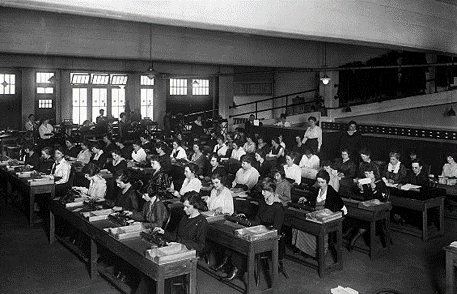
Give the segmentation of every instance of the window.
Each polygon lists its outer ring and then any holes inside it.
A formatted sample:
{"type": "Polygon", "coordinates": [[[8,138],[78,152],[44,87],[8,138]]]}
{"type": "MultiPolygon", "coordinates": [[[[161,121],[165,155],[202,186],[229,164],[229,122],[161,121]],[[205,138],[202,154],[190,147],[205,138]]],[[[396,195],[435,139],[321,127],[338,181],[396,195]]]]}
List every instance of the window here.
{"type": "Polygon", "coordinates": [[[13,74],[0,74],[0,95],[4,94],[8,94],[10,95],[15,94],[15,75],[13,74]]]}
{"type": "Polygon", "coordinates": [[[99,112],[100,108],[105,110],[105,115],[107,114],[106,109],[107,111],[107,89],[105,88],[93,88],[92,91],[92,121],[96,122],[96,117],[99,116],[99,112]]]}
{"type": "Polygon", "coordinates": [[[93,74],[92,77],[92,84],[99,85],[107,85],[109,83],[110,77],[108,74],[93,74]]]}
{"type": "Polygon", "coordinates": [[[209,80],[207,79],[193,79],[192,82],[192,95],[209,95],[209,80]]]}
{"type": "Polygon", "coordinates": [[[127,84],[128,76],[126,75],[111,75],[111,84],[114,85],[125,85],[127,84]]]}
{"type": "Polygon", "coordinates": [[[87,88],[73,88],[72,91],[72,100],[73,116],[72,114],[73,123],[80,124],[82,124],[86,119],[87,121],[87,88]]]}
{"type": "Polygon", "coordinates": [[[54,88],[52,87],[37,87],[37,94],[53,94],[54,90],[54,88]]]}
{"type": "Polygon", "coordinates": [[[80,85],[89,84],[90,76],[89,74],[83,73],[72,73],[71,76],[71,84],[76,85],[80,85]]]}
{"type": "Polygon", "coordinates": [[[142,75],[140,80],[141,90],[140,96],[141,102],[140,109],[141,107],[141,114],[143,118],[147,117],[151,119],[153,119],[153,108],[154,86],[154,78],[149,78],[148,76],[144,76],[142,75]]]}
{"type": "Polygon", "coordinates": [[[38,84],[51,84],[53,81],[54,77],[54,73],[38,72],[37,71],[36,82],[38,84]]]}
{"type": "Polygon", "coordinates": [[[41,108],[51,108],[53,107],[52,103],[52,99],[39,99],[38,103],[39,101],[38,107],[41,108]]]}
{"type": "Polygon", "coordinates": [[[187,79],[170,79],[170,95],[187,95],[187,79]]]}
{"type": "Polygon", "coordinates": [[[118,89],[114,88],[112,89],[111,98],[112,102],[111,103],[111,115],[115,118],[119,118],[120,113],[124,112],[125,110],[125,90],[123,86],[122,88],[118,89]]]}

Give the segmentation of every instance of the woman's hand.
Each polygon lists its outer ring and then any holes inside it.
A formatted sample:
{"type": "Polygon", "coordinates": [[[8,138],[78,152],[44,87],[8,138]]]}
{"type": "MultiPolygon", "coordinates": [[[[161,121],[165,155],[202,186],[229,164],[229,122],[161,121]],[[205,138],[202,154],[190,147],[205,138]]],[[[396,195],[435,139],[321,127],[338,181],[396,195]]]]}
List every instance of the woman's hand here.
{"type": "Polygon", "coordinates": [[[154,233],[163,234],[164,234],[165,231],[161,228],[159,227],[155,227],[153,230],[154,233]]]}
{"type": "Polygon", "coordinates": [[[172,192],[175,197],[179,197],[180,195],[178,191],[174,191],[172,192]]]}
{"type": "Polygon", "coordinates": [[[298,203],[302,204],[308,201],[307,200],[305,197],[300,197],[298,201],[298,203]]]}
{"type": "Polygon", "coordinates": [[[201,197],[206,203],[209,199],[209,196],[203,196],[201,197]]]}
{"type": "Polygon", "coordinates": [[[133,215],[133,213],[134,212],[130,211],[127,210],[123,212],[125,215],[129,217],[133,215]]]}
{"type": "Polygon", "coordinates": [[[219,207],[215,210],[215,214],[218,215],[222,214],[222,209],[223,208],[219,207]]]}

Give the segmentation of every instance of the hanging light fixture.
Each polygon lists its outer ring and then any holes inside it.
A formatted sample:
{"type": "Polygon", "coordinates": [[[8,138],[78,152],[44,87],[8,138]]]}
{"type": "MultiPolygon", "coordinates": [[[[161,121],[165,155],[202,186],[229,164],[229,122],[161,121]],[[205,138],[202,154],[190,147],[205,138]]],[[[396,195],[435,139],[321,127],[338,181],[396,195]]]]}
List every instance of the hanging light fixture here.
{"type": "MultiPolygon", "coordinates": [[[[325,73],[324,72],[324,76],[320,78],[320,81],[325,85],[327,85],[330,81],[331,80],[329,76],[325,73]]],[[[325,69],[327,67],[326,56],[326,43],[324,43],[324,65],[325,69]]]]}
{"type": "Polygon", "coordinates": [[[152,25],[150,24],[149,26],[150,30],[149,34],[150,40],[149,39],[150,51],[150,62],[151,62],[150,66],[146,72],[145,71],[146,76],[150,79],[153,79],[158,73],[158,72],[154,70],[152,56],[152,25]]]}
{"type": "Polygon", "coordinates": [[[447,113],[447,116],[456,116],[456,112],[454,111],[452,105],[451,107],[447,113]]]}

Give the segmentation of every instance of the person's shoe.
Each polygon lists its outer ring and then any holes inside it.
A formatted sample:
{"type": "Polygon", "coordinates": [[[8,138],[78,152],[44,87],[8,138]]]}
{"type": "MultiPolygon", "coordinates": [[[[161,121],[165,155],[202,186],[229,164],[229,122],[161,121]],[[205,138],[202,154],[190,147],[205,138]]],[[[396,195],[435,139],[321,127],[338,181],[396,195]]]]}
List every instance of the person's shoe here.
{"type": "Polygon", "coordinates": [[[215,271],[219,271],[227,264],[229,256],[227,254],[223,259],[221,263],[217,265],[211,267],[211,269],[215,271]]]}
{"type": "Polygon", "coordinates": [[[232,280],[239,275],[240,270],[236,267],[234,266],[230,272],[226,277],[222,278],[223,281],[230,281],[232,280]]]}

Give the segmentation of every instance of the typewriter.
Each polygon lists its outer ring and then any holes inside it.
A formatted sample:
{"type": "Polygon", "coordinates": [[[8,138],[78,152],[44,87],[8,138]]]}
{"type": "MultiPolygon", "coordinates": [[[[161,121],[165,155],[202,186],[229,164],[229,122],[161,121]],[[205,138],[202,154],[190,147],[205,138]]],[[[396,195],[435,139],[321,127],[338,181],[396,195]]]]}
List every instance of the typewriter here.
{"type": "Polygon", "coordinates": [[[230,221],[231,222],[239,224],[245,226],[249,227],[253,225],[251,223],[245,216],[241,214],[236,216],[230,215],[225,216],[226,220],[230,221]]]}
{"type": "Polygon", "coordinates": [[[301,210],[309,211],[313,211],[316,209],[307,202],[303,203],[292,203],[292,202],[287,205],[290,207],[295,208],[301,210]]]}
{"type": "Polygon", "coordinates": [[[79,197],[79,192],[76,191],[72,189],[71,189],[67,191],[64,196],[63,196],[58,200],[63,204],[65,204],[70,203],[75,201],[75,199],[79,197]]]}
{"type": "Polygon", "coordinates": [[[134,221],[129,217],[122,211],[120,212],[113,213],[109,215],[108,214],[108,219],[113,222],[121,226],[127,226],[134,221]]]}
{"type": "Polygon", "coordinates": [[[150,230],[151,231],[144,231],[140,233],[140,236],[146,241],[150,243],[152,243],[158,246],[158,247],[162,247],[166,245],[167,242],[166,241],[163,236],[150,230]]]}

